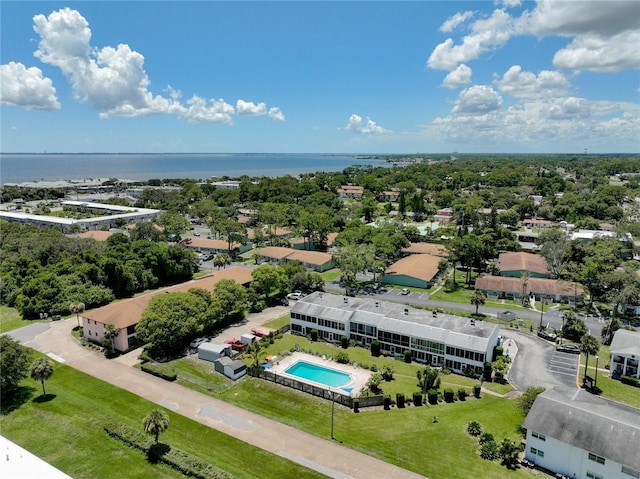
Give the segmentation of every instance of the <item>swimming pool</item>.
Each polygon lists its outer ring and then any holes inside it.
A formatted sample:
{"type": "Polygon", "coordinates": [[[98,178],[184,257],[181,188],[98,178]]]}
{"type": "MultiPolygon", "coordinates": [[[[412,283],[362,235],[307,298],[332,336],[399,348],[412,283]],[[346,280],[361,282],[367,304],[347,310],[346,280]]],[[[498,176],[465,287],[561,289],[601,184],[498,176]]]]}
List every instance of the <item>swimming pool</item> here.
{"type": "Polygon", "coordinates": [[[284,373],[306,380],[334,388],[342,387],[348,385],[353,379],[351,375],[337,370],[314,364],[300,360],[284,371],[284,373]]]}

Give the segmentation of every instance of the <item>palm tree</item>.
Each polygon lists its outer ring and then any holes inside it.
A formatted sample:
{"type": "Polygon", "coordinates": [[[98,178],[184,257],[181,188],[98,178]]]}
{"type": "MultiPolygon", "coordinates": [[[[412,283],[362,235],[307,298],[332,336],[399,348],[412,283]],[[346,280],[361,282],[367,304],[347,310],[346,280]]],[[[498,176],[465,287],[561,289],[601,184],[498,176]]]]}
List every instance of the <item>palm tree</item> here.
{"type": "Polygon", "coordinates": [[[251,367],[257,368],[260,366],[263,349],[262,345],[260,341],[254,341],[250,346],[248,350],[251,358],[251,367]]]}
{"type": "Polygon", "coordinates": [[[600,347],[600,343],[597,338],[589,334],[586,334],[581,337],[581,342],[579,348],[581,352],[586,355],[585,367],[585,371],[584,375],[586,379],[587,374],[587,370],[589,355],[596,355],[599,351],[600,347]]]}
{"type": "Polygon", "coordinates": [[[119,334],[119,330],[116,326],[112,324],[107,324],[104,329],[102,341],[104,346],[107,347],[110,353],[114,353],[115,347],[114,343],[115,339],[119,334]]]}
{"type": "Polygon", "coordinates": [[[486,297],[483,292],[479,290],[475,290],[471,296],[470,298],[470,302],[473,306],[474,304],[476,308],[475,314],[477,315],[479,310],[479,306],[484,305],[486,300],[486,297]]]}
{"type": "Polygon", "coordinates": [[[144,418],[143,423],[144,432],[150,435],[154,435],[156,444],[158,443],[159,435],[163,432],[167,430],[169,426],[169,418],[167,414],[163,411],[158,409],[154,409],[144,418]]]}
{"type": "Polygon", "coordinates": [[[37,381],[41,381],[43,391],[42,396],[46,396],[45,385],[45,381],[49,379],[53,375],[54,371],[54,365],[52,361],[46,358],[40,358],[33,363],[30,370],[30,374],[31,378],[37,381]]]}
{"type": "Polygon", "coordinates": [[[521,273],[522,291],[522,303],[524,306],[525,302],[525,296],[527,293],[527,288],[529,277],[528,273],[525,271],[521,273]]]}
{"type": "Polygon", "coordinates": [[[78,328],[80,327],[79,318],[79,313],[84,311],[85,309],[85,304],[82,302],[74,302],[69,305],[69,309],[71,312],[76,314],[77,318],[77,322],[78,328]]]}

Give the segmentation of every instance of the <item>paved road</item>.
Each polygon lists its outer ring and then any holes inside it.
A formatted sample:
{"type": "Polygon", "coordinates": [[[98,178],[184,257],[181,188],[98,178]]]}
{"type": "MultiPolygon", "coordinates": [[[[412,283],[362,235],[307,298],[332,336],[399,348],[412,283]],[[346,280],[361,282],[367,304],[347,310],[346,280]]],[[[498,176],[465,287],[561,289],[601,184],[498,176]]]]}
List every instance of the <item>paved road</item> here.
{"type": "Polygon", "coordinates": [[[35,325],[12,332],[12,336],[28,346],[47,354],[54,359],[102,380],[129,391],[175,412],[270,452],[281,456],[337,479],[356,478],[369,479],[373,478],[416,479],[424,477],[350,449],[330,440],[320,438],[183,387],[177,384],[162,380],[131,367],[124,361],[107,360],[101,355],[79,345],[70,334],[76,324],[74,319],[40,325],[35,325]]]}

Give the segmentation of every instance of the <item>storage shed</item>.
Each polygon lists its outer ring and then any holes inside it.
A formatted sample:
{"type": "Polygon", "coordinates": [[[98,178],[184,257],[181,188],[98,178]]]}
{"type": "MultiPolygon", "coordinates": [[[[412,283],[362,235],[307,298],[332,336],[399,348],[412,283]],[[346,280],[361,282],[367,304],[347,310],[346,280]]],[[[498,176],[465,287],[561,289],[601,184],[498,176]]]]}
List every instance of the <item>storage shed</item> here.
{"type": "Polygon", "coordinates": [[[227,357],[231,355],[231,345],[227,344],[211,343],[206,342],[201,344],[198,348],[198,358],[204,360],[213,362],[222,357],[227,357]]]}
{"type": "Polygon", "coordinates": [[[256,339],[256,337],[255,335],[246,333],[241,335],[240,340],[243,343],[251,345],[256,339]]]}
{"type": "Polygon", "coordinates": [[[214,361],[214,367],[216,371],[221,373],[233,380],[237,380],[246,374],[247,370],[245,363],[240,360],[234,360],[226,356],[224,356],[214,361]]]}

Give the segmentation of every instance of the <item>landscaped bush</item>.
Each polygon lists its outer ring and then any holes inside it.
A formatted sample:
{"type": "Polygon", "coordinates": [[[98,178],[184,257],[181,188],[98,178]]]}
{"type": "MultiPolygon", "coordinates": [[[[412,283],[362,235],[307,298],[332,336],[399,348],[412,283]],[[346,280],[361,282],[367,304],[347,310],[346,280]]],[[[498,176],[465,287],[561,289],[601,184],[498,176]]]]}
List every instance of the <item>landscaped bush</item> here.
{"type": "Polygon", "coordinates": [[[449,388],[448,388],[444,390],[444,401],[448,403],[450,403],[454,402],[454,393],[453,389],[449,388]]]}
{"type": "Polygon", "coordinates": [[[360,412],[359,411],[359,399],[354,399],[353,402],[352,407],[353,405],[353,411],[356,413],[360,412]]]}
{"type": "Polygon", "coordinates": [[[428,401],[429,404],[433,405],[437,404],[438,400],[438,391],[434,389],[428,391],[427,397],[428,401]]]}
{"type": "Polygon", "coordinates": [[[458,399],[461,401],[465,401],[468,394],[466,390],[463,388],[459,388],[458,391],[458,399]]]}
{"type": "Polygon", "coordinates": [[[419,391],[413,393],[413,404],[416,406],[421,406],[422,404],[422,398],[423,400],[422,393],[419,391]]]}
{"type": "Polygon", "coordinates": [[[483,459],[490,460],[494,460],[498,458],[498,447],[495,441],[490,441],[481,445],[480,451],[480,455],[483,459]]]}
{"type": "Polygon", "coordinates": [[[177,374],[173,371],[166,371],[153,363],[142,363],[141,366],[141,370],[145,372],[169,381],[175,381],[177,378],[177,374]]]}
{"type": "Polygon", "coordinates": [[[483,377],[484,381],[490,382],[492,379],[493,368],[490,362],[485,362],[484,364],[483,373],[483,377]]]}
{"type": "Polygon", "coordinates": [[[341,351],[336,354],[334,358],[338,363],[343,364],[349,364],[350,360],[348,355],[345,351],[341,351]]]}
{"type": "Polygon", "coordinates": [[[636,378],[622,375],[619,380],[624,384],[630,385],[636,387],[640,387],[640,380],[636,378]]]}
{"type": "Polygon", "coordinates": [[[407,363],[411,363],[412,358],[412,354],[411,350],[408,350],[408,349],[404,351],[404,361],[407,363]]]}
{"type": "Polygon", "coordinates": [[[341,339],[341,346],[343,349],[347,349],[349,346],[349,340],[347,336],[342,336],[341,339]]]}
{"type": "Polygon", "coordinates": [[[377,340],[373,340],[370,347],[371,349],[371,355],[375,357],[379,357],[381,353],[381,346],[379,341],[377,340]]]}
{"type": "Polygon", "coordinates": [[[475,386],[474,384],[473,391],[474,397],[478,399],[481,397],[481,386],[477,384],[475,386]]]}
{"type": "Polygon", "coordinates": [[[316,329],[312,329],[310,332],[310,337],[313,342],[317,341],[318,337],[318,330],[316,329]]]}
{"type": "Polygon", "coordinates": [[[161,462],[178,471],[184,475],[198,479],[232,479],[232,475],[209,464],[202,461],[198,458],[191,455],[180,450],[172,448],[165,444],[155,444],[151,437],[124,424],[113,422],[109,422],[103,426],[106,433],[110,436],[146,453],[148,458],[155,462],[161,462]]]}
{"type": "Polygon", "coordinates": [[[379,374],[375,373],[377,374],[372,374],[368,382],[368,386],[372,393],[376,394],[380,392],[380,384],[382,380],[382,378],[379,374]]]}
{"type": "Polygon", "coordinates": [[[405,406],[405,397],[403,393],[397,393],[396,396],[396,403],[398,408],[404,408],[405,406]]]}
{"type": "Polygon", "coordinates": [[[480,445],[482,445],[489,442],[495,442],[495,439],[492,433],[485,432],[480,435],[480,437],[478,441],[480,445]]]}
{"type": "Polygon", "coordinates": [[[389,410],[390,409],[391,401],[391,397],[389,396],[385,396],[383,400],[383,405],[385,410],[389,410]]]}
{"type": "Polygon", "coordinates": [[[474,437],[480,436],[482,432],[482,428],[480,424],[476,421],[470,421],[467,426],[467,430],[468,434],[474,437]]]}
{"type": "Polygon", "coordinates": [[[390,365],[386,364],[387,365],[384,365],[381,371],[382,380],[389,381],[393,380],[393,375],[394,371],[392,367],[390,365]]]}

